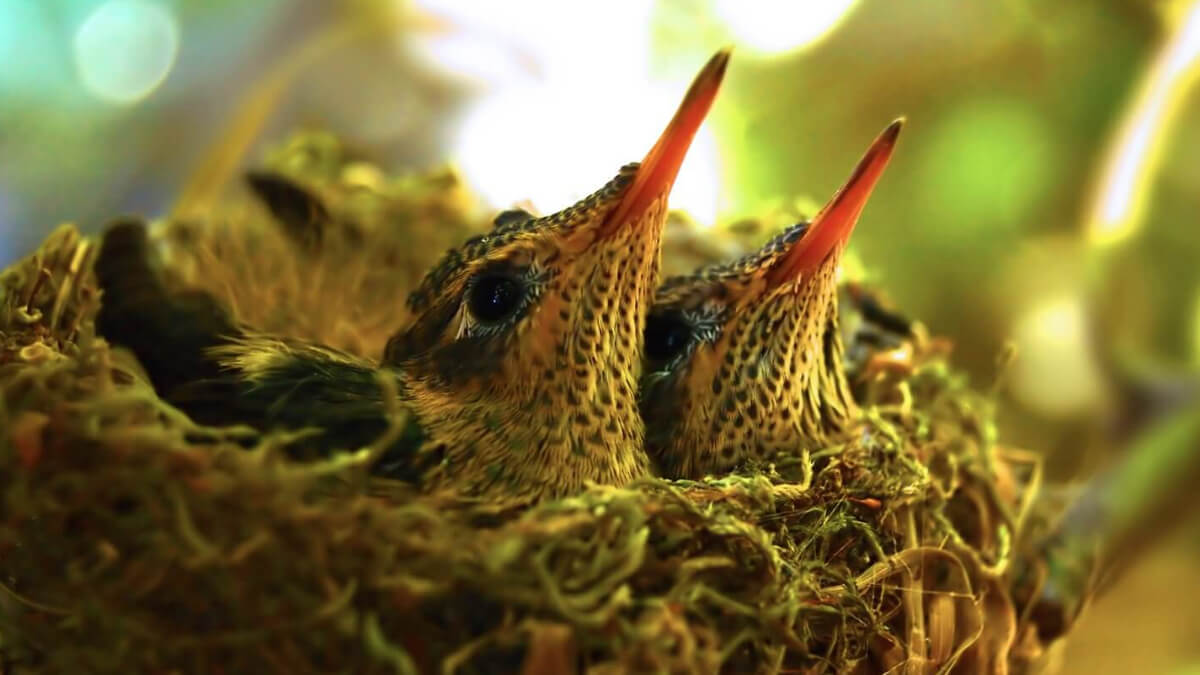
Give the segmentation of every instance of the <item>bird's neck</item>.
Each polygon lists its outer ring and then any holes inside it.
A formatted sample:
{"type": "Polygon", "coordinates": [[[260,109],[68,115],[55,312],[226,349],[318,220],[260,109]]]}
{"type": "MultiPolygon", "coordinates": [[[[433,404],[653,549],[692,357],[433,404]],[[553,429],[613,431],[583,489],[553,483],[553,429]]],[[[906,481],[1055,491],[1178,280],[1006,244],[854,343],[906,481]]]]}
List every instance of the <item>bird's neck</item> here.
{"type": "MultiPolygon", "coordinates": [[[[434,459],[433,467],[421,481],[426,488],[451,488],[471,495],[496,496],[556,497],[580,491],[587,482],[622,485],[647,472],[640,421],[626,414],[633,406],[613,401],[604,415],[578,412],[584,408],[553,404],[548,399],[533,403],[499,402],[486,399],[452,398],[437,401],[423,396],[415,411],[425,432],[424,452],[434,459]]],[[[568,392],[571,402],[581,401],[586,392],[568,392]]]]}
{"type": "Polygon", "coordinates": [[[837,319],[838,311],[836,294],[830,294],[827,314],[821,321],[819,331],[805,337],[802,343],[809,354],[793,364],[804,374],[796,380],[797,392],[787,399],[796,419],[794,433],[807,447],[825,444],[848,427],[857,410],[846,374],[844,362],[844,347],[837,319]]]}
{"type": "Polygon", "coordinates": [[[799,289],[799,297],[791,303],[788,319],[784,323],[786,329],[774,335],[776,368],[787,374],[782,385],[773,391],[774,410],[768,412],[764,420],[766,454],[818,447],[828,443],[848,426],[857,411],[844,368],[844,348],[838,324],[838,305],[835,285],[831,275],[828,279],[819,277],[799,289]]]}
{"type": "Polygon", "coordinates": [[[818,268],[814,274],[796,287],[796,297],[784,303],[785,317],[772,337],[765,338],[776,345],[773,355],[777,368],[787,374],[782,386],[773,391],[774,409],[763,422],[768,431],[765,443],[767,452],[812,448],[826,444],[846,428],[857,411],[844,369],[844,348],[838,322],[838,302],[836,280],[836,260],[831,260],[818,268]]]}

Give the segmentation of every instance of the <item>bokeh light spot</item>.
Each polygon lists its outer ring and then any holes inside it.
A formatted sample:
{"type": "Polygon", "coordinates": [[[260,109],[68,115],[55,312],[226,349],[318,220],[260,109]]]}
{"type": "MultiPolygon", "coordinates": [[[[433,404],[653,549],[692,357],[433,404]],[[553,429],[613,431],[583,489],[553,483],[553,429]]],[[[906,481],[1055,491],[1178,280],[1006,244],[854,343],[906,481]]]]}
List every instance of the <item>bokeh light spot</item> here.
{"type": "MultiPolygon", "coordinates": [[[[636,106],[595,105],[596,93],[586,82],[573,85],[511,87],[471,108],[459,131],[454,156],[470,182],[491,205],[500,208],[527,199],[544,212],[555,211],[599,188],[626,163],[641,160],[674,112],[685,87],[629,86],[636,91],[621,91],[619,99],[638,102],[636,106]]],[[[682,166],[670,198],[671,208],[683,209],[701,225],[711,225],[716,217],[720,190],[719,159],[713,135],[707,124],[701,127],[682,166]]]]}
{"type": "Polygon", "coordinates": [[[923,208],[936,216],[934,222],[953,222],[955,226],[940,233],[950,238],[975,239],[981,232],[998,229],[1019,230],[1030,205],[1055,189],[1054,179],[1059,156],[1052,132],[1027,103],[992,100],[960,106],[934,130],[921,155],[920,185],[923,208]]]}
{"type": "Polygon", "coordinates": [[[856,4],[856,0],[716,0],[713,8],[739,45],[763,54],[776,54],[812,45],[833,31],[856,4]]]}
{"type": "MultiPolygon", "coordinates": [[[[636,2],[588,4],[524,0],[488,5],[461,0],[416,0],[419,7],[447,23],[447,30],[417,42],[418,53],[441,68],[477,84],[485,94],[469,106],[457,129],[451,153],[474,188],[490,205],[501,208],[527,200],[546,213],[562,208],[605,184],[623,164],[641,159],[672,116],[694,71],[684,73],[681,80],[651,76],[651,59],[653,4],[636,2]],[[562,26],[586,26],[586,30],[564,30],[562,26]]],[[[707,124],[697,134],[670,195],[670,207],[685,210],[700,225],[711,225],[716,218],[721,192],[717,143],[707,124]]]]}
{"type": "Polygon", "coordinates": [[[1106,246],[1118,243],[1132,236],[1142,224],[1151,179],[1155,174],[1162,157],[1162,145],[1168,131],[1186,100],[1187,91],[1200,73],[1200,2],[1194,2],[1168,42],[1164,46],[1153,67],[1148,72],[1140,94],[1128,112],[1117,140],[1113,147],[1097,191],[1094,211],[1088,224],[1089,241],[1097,245],[1106,246]]]}
{"type": "Polygon", "coordinates": [[[1063,417],[1085,413],[1095,409],[1101,403],[1104,384],[1090,347],[1085,311],[1081,300],[1073,295],[1051,299],[1032,308],[1016,322],[1013,333],[1018,349],[1018,357],[1012,367],[1012,393],[1025,405],[1049,417],[1063,417]]]}
{"type": "Polygon", "coordinates": [[[89,92],[104,100],[117,103],[133,103],[149,95],[163,82],[174,63],[178,48],[179,30],[175,18],[162,6],[141,0],[111,0],[97,7],[81,24],[74,38],[75,61],[82,82],[89,92]]]}
{"type": "Polygon", "coordinates": [[[642,2],[591,3],[559,2],[552,0],[512,0],[490,3],[467,0],[414,0],[416,6],[446,24],[446,29],[416,40],[418,50],[429,62],[438,64],[442,70],[491,87],[500,87],[531,80],[547,82],[598,79],[594,84],[602,88],[614,74],[627,78],[645,74],[651,52],[650,29],[653,3],[642,2]]]}

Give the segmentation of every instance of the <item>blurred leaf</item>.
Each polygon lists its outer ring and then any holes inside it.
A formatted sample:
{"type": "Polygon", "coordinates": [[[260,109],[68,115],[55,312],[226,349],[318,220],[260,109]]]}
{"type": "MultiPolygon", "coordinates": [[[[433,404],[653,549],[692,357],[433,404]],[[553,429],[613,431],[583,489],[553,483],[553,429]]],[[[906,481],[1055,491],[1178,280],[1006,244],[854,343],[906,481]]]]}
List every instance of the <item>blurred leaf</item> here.
{"type": "Polygon", "coordinates": [[[1025,101],[994,99],[968,101],[951,110],[933,132],[931,142],[921,149],[922,192],[917,195],[917,208],[934,218],[926,222],[928,226],[953,223],[953,227],[940,227],[930,233],[947,241],[980,243],[980,237],[990,238],[1030,229],[1025,219],[1033,205],[1055,193],[1061,150],[1044,118],[1025,101]]]}

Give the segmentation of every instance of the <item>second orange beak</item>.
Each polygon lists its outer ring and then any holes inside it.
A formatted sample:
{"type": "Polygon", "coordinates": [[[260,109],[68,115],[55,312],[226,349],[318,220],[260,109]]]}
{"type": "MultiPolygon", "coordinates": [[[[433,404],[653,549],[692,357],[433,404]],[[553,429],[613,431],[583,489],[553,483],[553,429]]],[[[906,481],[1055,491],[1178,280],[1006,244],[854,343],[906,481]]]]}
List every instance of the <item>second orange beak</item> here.
{"type": "Polygon", "coordinates": [[[889,161],[905,119],[901,118],[893,122],[877,137],[861,160],[848,180],[814,218],[805,233],[774,266],[768,278],[772,286],[784,283],[812,270],[826,260],[830,254],[844,246],[873,190],[889,161]]]}

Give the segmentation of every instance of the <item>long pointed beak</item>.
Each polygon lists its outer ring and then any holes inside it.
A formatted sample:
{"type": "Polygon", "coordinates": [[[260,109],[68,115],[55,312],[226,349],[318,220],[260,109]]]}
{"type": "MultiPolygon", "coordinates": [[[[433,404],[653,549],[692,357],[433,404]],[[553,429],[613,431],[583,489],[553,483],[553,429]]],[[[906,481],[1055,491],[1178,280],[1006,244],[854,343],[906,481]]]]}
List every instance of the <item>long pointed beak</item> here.
{"type": "Polygon", "coordinates": [[[716,53],[695,78],[678,109],[662,134],[641,163],[630,187],[601,227],[602,235],[611,234],[625,224],[640,221],[641,217],[655,202],[669,193],[696,133],[709,112],[725,73],[731,50],[727,48],[716,53]]]}
{"type": "Polygon", "coordinates": [[[813,220],[805,233],[774,266],[769,275],[769,285],[775,286],[796,278],[820,265],[831,253],[845,244],[874,188],[887,165],[905,121],[903,117],[893,122],[877,137],[856,167],[849,179],[813,220]]]}

